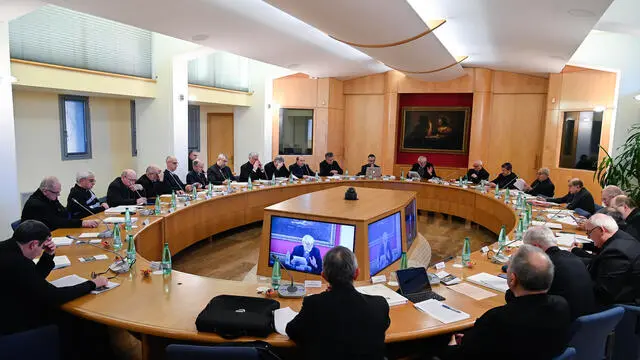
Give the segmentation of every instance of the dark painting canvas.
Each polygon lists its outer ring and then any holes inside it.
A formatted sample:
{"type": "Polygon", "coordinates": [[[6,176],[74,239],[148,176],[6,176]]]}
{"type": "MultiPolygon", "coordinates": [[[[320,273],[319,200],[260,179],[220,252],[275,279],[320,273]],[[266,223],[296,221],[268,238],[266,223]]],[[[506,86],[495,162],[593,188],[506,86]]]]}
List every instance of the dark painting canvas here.
{"type": "Polygon", "coordinates": [[[470,111],[469,107],[402,107],[402,116],[401,151],[412,152],[436,152],[466,154],[468,150],[467,148],[470,117],[470,111]]]}

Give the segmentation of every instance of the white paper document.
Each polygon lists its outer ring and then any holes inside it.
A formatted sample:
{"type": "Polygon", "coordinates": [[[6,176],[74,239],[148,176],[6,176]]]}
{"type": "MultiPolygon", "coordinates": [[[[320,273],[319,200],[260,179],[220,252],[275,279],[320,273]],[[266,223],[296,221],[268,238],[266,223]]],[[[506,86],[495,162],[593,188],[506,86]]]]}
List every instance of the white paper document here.
{"type": "MultiPolygon", "coordinates": [[[[72,274],[50,282],[53,285],[57,287],[65,287],[74,286],[82,283],[88,280],[75,274],[72,274]]],[[[106,287],[99,289],[94,290],[90,293],[95,294],[99,294],[103,292],[115,288],[121,284],[109,281],[106,287]]]]}
{"type": "Polygon", "coordinates": [[[467,277],[466,280],[475,284],[479,285],[498,291],[505,293],[508,289],[507,280],[503,278],[483,272],[467,277]]]}
{"type": "Polygon", "coordinates": [[[518,178],[514,183],[514,185],[518,190],[523,191],[524,187],[525,187],[526,183],[524,179],[518,178]]]}
{"type": "Polygon", "coordinates": [[[89,262],[99,260],[107,260],[108,258],[108,256],[103,254],[99,254],[101,255],[98,255],[83,257],[78,258],[79,261],[83,263],[85,262],[89,262]]]}
{"type": "Polygon", "coordinates": [[[498,295],[467,283],[460,283],[455,285],[449,286],[448,288],[462,294],[470,297],[476,300],[482,300],[486,298],[492,297],[498,295]]]}
{"type": "MultiPolygon", "coordinates": [[[[103,220],[104,223],[109,223],[113,224],[120,223],[124,223],[125,221],[124,217],[108,217],[103,220]]],[[[131,222],[133,223],[137,221],[137,217],[131,217],[131,222]]]]}
{"type": "Polygon", "coordinates": [[[471,316],[466,313],[459,310],[453,308],[437,300],[433,299],[429,299],[415,304],[414,305],[416,308],[426,313],[432,317],[446,324],[447,324],[466,319],[467,319],[471,316]]]}
{"type": "Polygon", "coordinates": [[[82,238],[97,238],[100,233],[98,232],[91,232],[89,233],[82,233],[77,237],[82,238]]]}
{"type": "Polygon", "coordinates": [[[565,247],[571,247],[576,240],[575,234],[557,233],[555,238],[557,242],[558,246],[565,247]]]}
{"type": "Polygon", "coordinates": [[[385,298],[390,306],[400,305],[408,302],[408,299],[397,293],[383,284],[376,284],[374,285],[364,286],[360,287],[356,287],[356,290],[363,294],[377,296],[381,296],[385,298]]]}
{"type": "Polygon", "coordinates": [[[534,220],[534,221],[531,222],[531,225],[536,226],[545,226],[551,229],[557,229],[561,230],[562,228],[562,224],[557,223],[553,223],[534,220]]]}
{"type": "Polygon", "coordinates": [[[52,240],[56,247],[63,246],[67,246],[72,245],[72,244],[74,240],[70,238],[64,237],[53,237],[52,240]]]}
{"type": "Polygon", "coordinates": [[[135,205],[120,205],[122,206],[118,206],[110,208],[105,210],[104,213],[109,214],[118,214],[126,212],[127,209],[132,212],[133,211],[137,211],[137,210],[142,207],[135,205]]]}
{"type": "MultiPolygon", "coordinates": [[[[69,259],[66,255],[61,255],[63,256],[54,256],[54,270],[66,267],[71,266],[71,263],[69,259]]],[[[36,264],[39,260],[39,258],[33,260],[36,264]]]]}
{"type": "Polygon", "coordinates": [[[286,326],[298,313],[294,311],[289,307],[281,308],[274,311],[274,318],[275,328],[278,333],[285,336],[288,336],[286,332],[286,326]]]}

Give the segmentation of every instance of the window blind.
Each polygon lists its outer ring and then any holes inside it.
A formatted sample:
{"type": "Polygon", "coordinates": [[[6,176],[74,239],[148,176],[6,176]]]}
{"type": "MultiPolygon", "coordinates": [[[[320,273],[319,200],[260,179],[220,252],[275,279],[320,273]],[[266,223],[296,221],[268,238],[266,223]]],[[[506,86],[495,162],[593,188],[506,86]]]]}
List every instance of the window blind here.
{"type": "Polygon", "coordinates": [[[248,59],[234,54],[223,52],[216,52],[205,56],[203,56],[189,61],[188,68],[188,79],[190,84],[200,85],[240,91],[250,91],[248,59]]]}
{"type": "Polygon", "coordinates": [[[10,54],[12,58],[92,70],[150,78],[152,77],[152,35],[149,31],[102,18],[51,5],[47,5],[33,12],[9,22],[10,54]]]}

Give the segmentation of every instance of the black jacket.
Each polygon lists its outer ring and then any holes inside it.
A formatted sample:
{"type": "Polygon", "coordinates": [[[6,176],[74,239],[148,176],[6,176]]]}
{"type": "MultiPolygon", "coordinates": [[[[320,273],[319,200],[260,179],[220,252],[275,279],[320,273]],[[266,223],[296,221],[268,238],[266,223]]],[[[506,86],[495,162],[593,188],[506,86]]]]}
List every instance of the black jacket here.
{"type": "Polygon", "coordinates": [[[357,292],[353,286],[340,286],[319,294],[309,296],[304,298],[300,313],[287,325],[286,331],[289,336],[302,350],[304,359],[330,359],[335,360],[350,359],[384,359],[385,333],[390,324],[388,303],[383,297],[365,295],[357,292]]]}
{"type": "Polygon", "coordinates": [[[479,184],[482,180],[486,180],[488,181],[490,175],[484,168],[480,168],[482,169],[478,171],[472,168],[468,170],[467,175],[466,175],[468,180],[475,184],[479,184]],[[472,177],[475,173],[476,177],[472,177]]]}
{"type": "Polygon", "coordinates": [[[315,174],[307,164],[303,164],[303,166],[299,166],[295,163],[289,166],[289,172],[293,174],[295,176],[299,178],[301,178],[306,175],[307,176],[315,176],[315,174]]]}
{"type": "Polygon", "coordinates": [[[122,205],[136,205],[136,199],[140,197],[137,193],[133,191],[123,183],[121,177],[116,177],[110,184],[108,188],[107,195],[107,202],[110,207],[114,207],[122,205]]]}
{"type": "MultiPolygon", "coordinates": [[[[547,294],[562,296],[567,302],[570,309],[572,321],[581,316],[590,314],[596,312],[596,305],[594,295],[592,289],[590,276],[582,260],[578,257],[569,252],[555,246],[547,249],[546,252],[554,265],[554,277],[550,288],[547,294]]],[[[514,298],[513,293],[509,289],[505,297],[508,302],[514,298]]]]}
{"type": "Polygon", "coordinates": [[[91,190],[85,189],[76,184],[69,192],[67,200],[67,211],[71,214],[72,218],[79,219],[92,215],[92,214],[73,201],[72,199],[74,199],[94,213],[102,212],[105,210],[97,197],[91,190]]]}
{"type": "Polygon", "coordinates": [[[253,166],[249,161],[241,166],[241,170],[239,178],[239,182],[248,182],[250,176],[253,182],[260,179],[266,179],[266,175],[262,168],[259,168],[255,171],[253,171],[253,166]]]}
{"type": "Polygon", "coordinates": [[[510,189],[517,189],[514,185],[518,177],[513,171],[510,175],[506,176],[505,176],[501,173],[494,179],[491,182],[497,185],[500,189],[504,189],[506,185],[510,189]]]}
{"type": "Polygon", "coordinates": [[[426,167],[421,167],[419,163],[414,163],[409,171],[413,171],[418,173],[422,179],[428,180],[434,177],[437,177],[436,172],[434,167],[432,163],[427,162],[425,166],[426,167]],[[430,175],[427,170],[429,169],[430,167],[432,170],[432,174],[430,175]]]}
{"type": "Polygon", "coordinates": [[[289,170],[287,170],[286,165],[283,164],[279,170],[278,170],[273,162],[273,161],[264,165],[264,167],[265,175],[268,180],[272,179],[274,172],[276,177],[276,178],[281,177],[289,178],[290,174],[289,170]]]}
{"type": "Polygon", "coordinates": [[[179,176],[172,173],[167,169],[164,170],[162,185],[162,194],[170,194],[174,191],[185,191],[185,185],[179,177],[179,176]]]}
{"type": "Polygon", "coordinates": [[[135,182],[143,186],[143,194],[147,199],[154,198],[162,194],[162,190],[163,184],[159,181],[155,181],[155,182],[148,178],[148,177],[145,173],[135,182]]]}
{"type": "Polygon", "coordinates": [[[21,220],[22,221],[31,219],[40,221],[47,225],[51,231],[60,228],[78,228],[82,226],[82,220],[78,219],[72,219],[71,216],[58,200],[53,201],[48,199],[39,188],[32,194],[26,202],[22,211],[21,220]]]}
{"type": "Polygon", "coordinates": [[[640,208],[635,208],[629,215],[625,220],[626,224],[625,231],[626,232],[634,237],[635,239],[640,241],[640,208]]]}
{"type": "Polygon", "coordinates": [[[531,183],[531,189],[525,193],[535,196],[541,195],[550,198],[554,197],[555,190],[555,186],[549,178],[541,182],[537,179],[531,183]]]}
{"type": "Polygon", "coordinates": [[[23,255],[17,243],[13,239],[0,242],[0,272],[4,275],[0,295],[0,335],[4,335],[33,329],[50,323],[55,312],[62,304],[86,294],[95,289],[95,285],[91,280],[71,287],[58,288],[48,282],[46,278],[54,267],[53,256],[45,253],[42,254],[37,264],[23,255]]]}
{"type": "MultiPolygon", "coordinates": [[[[362,164],[361,171],[356,175],[361,176],[366,175],[366,171],[368,167],[372,167],[368,164],[364,164],[363,166],[362,164]]],[[[373,167],[381,167],[376,164],[375,163],[373,167]]]]}
{"type": "Polygon", "coordinates": [[[186,184],[193,185],[194,183],[198,183],[202,185],[202,187],[204,187],[208,185],[208,181],[206,176],[204,172],[198,173],[194,171],[189,171],[186,177],[186,184]]]}
{"type": "Polygon", "coordinates": [[[593,283],[593,287],[597,303],[604,306],[614,304],[640,304],[640,242],[628,234],[623,231],[619,230],[603,244],[598,254],[593,257],[589,263],[588,268],[593,283]]]}
{"type": "Polygon", "coordinates": [[[586,188],[582,188],[578,193],[574,194],[566,193],[568,194],[560,198],[552,198],[547,201],[560,204],[567,203],[567,209],[573,210],[579,208],[588,212],[591,214],[595,214],[595,203],[593,197],[590,193],[586,188]]]}
{"type": "Polygon", "coordinates": [[[451,347],[448,354],[442,356],[443,359],[507,359],[530,360],[550,360],[563,352],[570,338],[569,332],[571,323],[569,307],[565,299],[556,295],[538,294],[514,298],[505,305],[491,309],[476,320],[474,327],[465,332],[460,345],[451,347]]]}
{"type": "Polygon", "coordinates": [[[233,181],[236,180],[228,166],[225,166],[221,169],[217,164],[213,164],[207,171],[207,175],[208,181],[214,185],[222,185],[225,180],[229,180],[233,181]]]}
{"type": "Polygon", "coordinates": [[[338,162],[334,160],[331,165],[325,160],[324,160],[320,163],[319,168],[319,176],[331,176],[335,175],[331,173],[332,170],[336,170],[338,174],[342,175],[343,173],[343,169],[339,166],[338,162]]]}

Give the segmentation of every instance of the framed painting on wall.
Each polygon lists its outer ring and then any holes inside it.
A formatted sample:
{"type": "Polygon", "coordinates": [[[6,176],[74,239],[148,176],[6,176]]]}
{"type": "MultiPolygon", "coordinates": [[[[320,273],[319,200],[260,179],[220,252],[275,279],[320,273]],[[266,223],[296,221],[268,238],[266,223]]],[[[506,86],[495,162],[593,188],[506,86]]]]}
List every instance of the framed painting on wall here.
{"type": "Polygon", "coordinates": [[[400,152],[434,152],[458,154],[467,154],[470,119],[470,107],[419,107],[409,106],[402,108],[400,152]]]}

